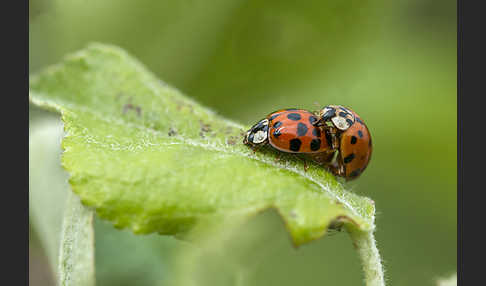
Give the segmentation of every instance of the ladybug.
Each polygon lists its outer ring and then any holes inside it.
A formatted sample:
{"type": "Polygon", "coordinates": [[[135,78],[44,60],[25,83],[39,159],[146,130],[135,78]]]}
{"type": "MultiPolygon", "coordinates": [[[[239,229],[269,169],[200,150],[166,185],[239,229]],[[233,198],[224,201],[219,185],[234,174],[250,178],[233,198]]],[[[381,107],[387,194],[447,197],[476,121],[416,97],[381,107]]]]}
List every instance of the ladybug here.
{"type": "Polygon", "coordinates": [[[328,165],[332,172],[349,180],[356,179],[366,168],[371,158],[372,150],[372,142],[370,133],[366,125],[360,117],[353,111],[345,107],[337,105],[328,105],[319,111],[319,120],[313,124],[320,127],[328,132],[332,138],[332,142],[339,144],[331,146],[338,151],[334,162],[329,162],[329,158],[316,155],[312,157],[316,162],[328,165]]]}
{"type": "Polygon", "coordinates": [[[332,151],[330,147],[332,137],[327,131],[315,125],[319,120],[315,114],[309,111],[301,109],[284,109],[269,114],[265,119],[263,119],[249,129],[245,135],[243,143],[254,148],[269,144],[274,148],[280,151],[290,153],[327,153],[332,151]]]}

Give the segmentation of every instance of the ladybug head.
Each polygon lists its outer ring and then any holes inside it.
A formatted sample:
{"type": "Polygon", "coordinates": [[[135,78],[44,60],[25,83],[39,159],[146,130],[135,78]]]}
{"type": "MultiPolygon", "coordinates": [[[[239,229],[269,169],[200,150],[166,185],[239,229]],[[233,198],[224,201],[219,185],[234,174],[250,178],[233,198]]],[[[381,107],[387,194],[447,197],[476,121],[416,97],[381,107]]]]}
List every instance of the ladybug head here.
{"type": "Polygon", "coordinates": [[[328,105],[321,109],[319,113],[319,120],[314,124],[317,126],[329,126],[337,128],[339,130],[344,131],[348,129],[354,122],[355,118],[352,112],[348,109],[342,106],[334,105],[328,105]]]}
{"type": "Polygon", "coordinates": [[[263,119],[256,124],[248,130],[244,138],[243,144],[250,145],[254,146],[266,143],[268,139],[268,123],[269,123],[268,119],[263,119]]]}

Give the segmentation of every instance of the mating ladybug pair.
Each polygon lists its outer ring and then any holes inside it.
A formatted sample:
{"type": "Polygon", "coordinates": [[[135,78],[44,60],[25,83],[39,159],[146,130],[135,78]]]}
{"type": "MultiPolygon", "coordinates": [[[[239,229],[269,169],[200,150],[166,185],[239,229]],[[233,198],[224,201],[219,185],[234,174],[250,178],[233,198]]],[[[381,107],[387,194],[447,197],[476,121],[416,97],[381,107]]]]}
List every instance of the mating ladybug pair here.
{"type": "Polygon", "coordinates": [[[347,180],[355,179],[365,170],[371,157],[372,149],[371,137],[367,126],[355,112],[342,106],[329,105],[314,113],[301,109],[283,109],[270,114],[247,131],[243,143],[253,148],[269,144],[274,148],[283,152],[309,155],[310,159],[328,168],[333,174],[343,177],[347,180]]]}

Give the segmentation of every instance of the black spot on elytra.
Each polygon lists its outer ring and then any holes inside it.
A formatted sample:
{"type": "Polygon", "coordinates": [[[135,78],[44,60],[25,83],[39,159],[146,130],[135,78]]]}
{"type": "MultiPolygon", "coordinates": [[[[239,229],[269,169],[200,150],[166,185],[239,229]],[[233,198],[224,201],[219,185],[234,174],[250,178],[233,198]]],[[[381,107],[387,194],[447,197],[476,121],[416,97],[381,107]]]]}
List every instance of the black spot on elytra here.
{"type": "Polygon", "coordinates": [[[309,118],[309,122],[311,125],[315,125],[313,124],[319,120],[314,116],[310,116],[309,118]]]}
{"type": "Polygon", "coordinates": [[[302,143],[300,139],[295,138],[291,140],[290,141],[289,148],[290,150],[295,152],[299,151],[300,148],[302,143]]]}
{"type": "Polygon", "coordinates": [[[360,138],[363,138],[363,134],[361,130],[358,130],[358,134],[360,138]]]}
{"type": "Polygon", "coordinates": [[[297,121],[301,119],[301,115],[297,113],[289,113],[287,116],[288,119],[292,120],[297,121]]]}
{"type": "Polygon", "coordinates": [[[278,130],[276,130],[273,132],[273,136],[276,138],[278,138],[281,134],[280,130],[276,129],[278,130]]]}
{"type": "Polygon", "coordinates": [[[310,144],[310,148],[312,151],[316,151],[319,150],[321,144],[321,140],[319,139],[312,139],[311,143],[310,144]]]}
{"type": "Polygon", "coordinates": [[[282,122],[278,121],[273,125],[273,128],[279,128],[282,124],[282,122]]]}
{"type": "Polygon", "coordinates": [[[350,119],[348,118],[347,117],[346,121],[350,126],[353,125],[354,122],[350,119]]]}
{"type": "Polygon", "coordinates": [[[362,124],[364,124],[362,120],[358,117],[356,117],[356,121],[362,124]]]}
{"type": "Polygon", "coordinates": [[[297,128],[297,135],[300,136],[305,136],[308,130],[307,126],[304,124],[300,122],[299,121],[297,128]]]}
{"type": "Polygon", "coordinates": [[[361,171],[359,168],[353,171],[349,174],[349,177],[355,177],[359,175],[361,171]]]}
{"type": "Polygon", "coordinates": [[[299,109],[293,108],[287,108],[289,109],[285,109],[285,111],[294,111],[299,109]]]}
{"type": "Polygon", "coordinates": [[[357,140],[357,137],[353,136],[351,138],[351,144],[356,144],[357,140]]]}
{"type": "Polygon", "coordinates": [[[279,113],[272,115],[269,119],[269,121],[271,121],[280,115],[280,113],[279,113]]]}
{"type": "Polygon", "coordinates": [[[345,164],[347,164],[351,162],[355,157],[355,155],[356,154],[352,153],[351,154],[344,158],[343,160],[345,164]]]}
{"type": "Polygon", "coordinates": [[[321,136],[321,132],[319,128],[314,128],[312,132],[312,134],[316,137],[320,138],[321,136]]]}

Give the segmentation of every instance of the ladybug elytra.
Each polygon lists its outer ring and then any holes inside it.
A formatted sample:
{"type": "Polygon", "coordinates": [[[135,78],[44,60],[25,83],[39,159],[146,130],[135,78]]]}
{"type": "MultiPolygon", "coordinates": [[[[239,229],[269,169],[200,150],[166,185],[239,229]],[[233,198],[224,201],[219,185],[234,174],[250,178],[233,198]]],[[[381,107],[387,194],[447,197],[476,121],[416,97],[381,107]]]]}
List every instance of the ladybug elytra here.
{"type": "Polygon", "coordinates": [[[274,148],[280,151],[290,153],[315,153],[326,152],[330,150],[330,137],[317,126],[313,126],[319,120],[314,114],[306,110],[298,109],[283,109],[270,114],[264,119],[255,124],[246,134],[244,139],[244,143],[253,147],[269,144],[274,148]]]}

